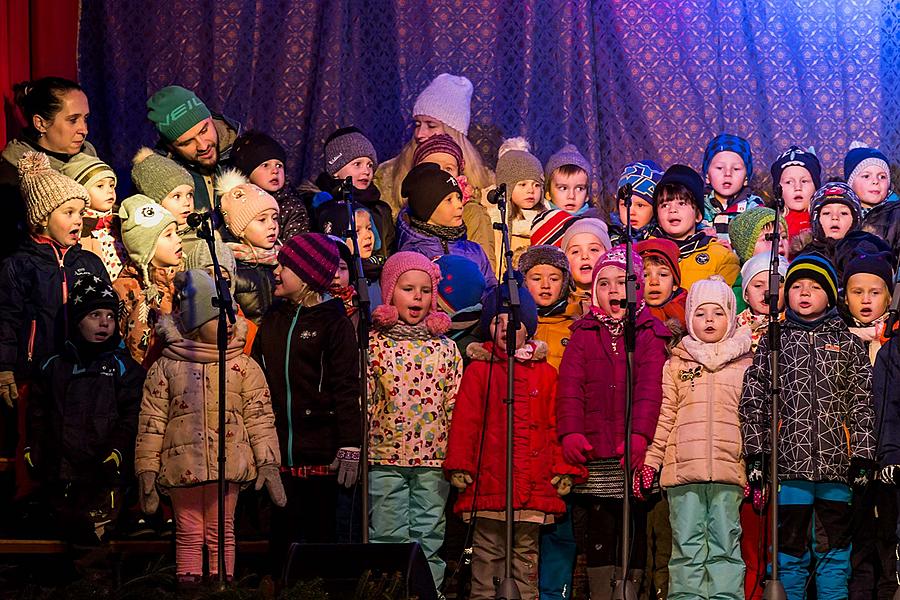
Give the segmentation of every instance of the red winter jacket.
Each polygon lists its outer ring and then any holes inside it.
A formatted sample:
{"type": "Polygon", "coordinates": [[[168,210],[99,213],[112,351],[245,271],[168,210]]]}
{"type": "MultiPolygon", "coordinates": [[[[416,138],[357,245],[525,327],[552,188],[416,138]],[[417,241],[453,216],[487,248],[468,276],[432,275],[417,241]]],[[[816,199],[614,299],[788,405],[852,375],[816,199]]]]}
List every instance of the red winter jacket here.
{"type": "MultiPolygon", "coordinates": [[[[560,438],[572,433],[583,433],[593,447],[592,459],[620,457],[616,450],[624,441],[625,385],[626,356],[623,336],[618,337],[614,343],[610,332],[596,317],[593,312],[589,312],[572,325],[572,335],[561,362],[557,390],[557,427],[560,438]]],[[[667,327],[650,313],[650,309],[646,307],[637,314],[636,348],[634,358],[633,433],[642,435],[649,443],[653,441],[662,399],[662,372],[666,359],[666,341],[672,335],[667,327]]]]}
{"type": "MultiPolygon", "coordinates": [[[[493,348],[491,342],[470,344],[466,352],[473,360],[464,372],[452,419],[448,449],[443,467],[448,477],[455,471],[467,471],[476,481],[460,494],[454,508],[458,514],[474,510],[499,511],[505,510],[506,492],[506,408],[507,366],[505,358],[494,357],[491,363],[493,348]],[[480,468],[478,462],[483,427],[486,428],[480,468]]],[[[556,433],[555,412],[556,370],[546,362],[547,344],[533,340],[526,347],[534,352],[530,360],[517,360],[515,372],[514,490],[514,509],[535,510],[550,514],[563,514],[566,506],[550,482],[554,475],[569,474],[576,478],[586,475],[583,468],[567,465],[562,458],[556,433]]]]}

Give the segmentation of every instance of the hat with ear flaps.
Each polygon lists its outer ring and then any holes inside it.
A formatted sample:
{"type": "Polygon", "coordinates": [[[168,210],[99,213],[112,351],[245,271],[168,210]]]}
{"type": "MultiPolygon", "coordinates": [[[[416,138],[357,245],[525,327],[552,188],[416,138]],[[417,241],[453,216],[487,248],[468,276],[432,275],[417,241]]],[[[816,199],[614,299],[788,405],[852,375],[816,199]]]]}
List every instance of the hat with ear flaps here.
{"type": "Polygon", "coordinates": [[[393,303],[394,291],[398,280],[404,273],[415,270],[422,271],[430,277],[433,290],[429,312],[423,322],[431,334],[436,336],[444,334],[449,330],[451,323],[450,317],[439,309],[437,303],[439,286],[441,279],[441,268],[423,255],[416,252],[402,251],[394,254],[386,261],[382,271],[381,284],[383,304],[377,307],[372,314],[372,319],[375,326],[383,330],[389,329],[398,323],[399,314],[393,303]]]}

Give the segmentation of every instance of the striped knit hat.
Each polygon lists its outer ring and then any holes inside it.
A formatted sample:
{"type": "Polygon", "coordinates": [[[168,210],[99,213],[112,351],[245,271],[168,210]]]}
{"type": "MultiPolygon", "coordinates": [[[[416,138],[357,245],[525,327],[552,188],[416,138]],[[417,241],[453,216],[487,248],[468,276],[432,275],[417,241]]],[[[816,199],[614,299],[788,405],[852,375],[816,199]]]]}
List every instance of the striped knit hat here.
{"type": "Polygon", "coordinates": [[[115,186],[117,182],[117,178],[114,172],[106,163],[95,157],[83,153],[79,153],[73,157],[61,167],[60,171],[65,175],[73,179],[87,189],[94,185],[102,179],[107,178],[112,178],[115,186]]]}
{"type": "Polygon", "coordinates": [[[837,274],[833,265],[828,259],[820,254],[812,252],[807,254],[802,254],[794,259],[789,265],[785,283],[785,291],[790,290],[793,283],[801,279],[810,279],[818,283],[825,292],[828,298],[828,305],[829,309],[836,306],[838,294],[837,284],[838,280],[837,274]]]}
{"type": "Polygon", "coordinates": [[[413,155],[413,167],[426,161],[427,157],[436,153],[444,153],[454,157],[457,162],[459,174],[461,175],[465,168],[465,162],[463,156],[461,147],[456,143],[450,135],[443,133],[442,134],[434,135],[417,145],[413,155]]]}
{"type": "Polygon", "coordinates": [[[543,212],[539,215],[535,217],[532,223],[530,242],[531,246],[542,245],[551,245],[560,247],[562,239],[568,228],[576,221],[576,217],[565,211],[560,209],[552,209],[543,212]]]}
{"type": "Polygon", "coordinates": [[[277,259],[280,264],[293,272],[314,291],[321,293],[326,292],[331,284],[339,264],[339,251],[335,242],[326,235],[315,233],[303,233],[295,236],[283,244],[277,255],[277,259]]]}

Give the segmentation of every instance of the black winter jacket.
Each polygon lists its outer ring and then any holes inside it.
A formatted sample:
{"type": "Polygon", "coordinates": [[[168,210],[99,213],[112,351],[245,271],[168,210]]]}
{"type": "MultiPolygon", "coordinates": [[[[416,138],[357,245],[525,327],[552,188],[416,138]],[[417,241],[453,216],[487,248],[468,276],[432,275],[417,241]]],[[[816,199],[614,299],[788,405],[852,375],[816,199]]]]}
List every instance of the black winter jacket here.
{"type": "Polygon", "coordinates": [[[881,465],[900,465],[900,331],[896,333],[882,346],[877,355],[873,373],[873,402],[877,419],[876,431],[879,435],[878,457],[881,465]]]}
{"type": "Polygon", "coordinates": [[[287,467],[324,465],[331,464],[340,447],[359,447],[361,442],[361,421],[359,369],[359,353],[355,332],[340,299],[331,299],[312,307],[301,307],[285,302],[275,307],[263,319],[254,342],[252,355],[263,368],[270,388],[282,455],[282,465],[287,467]]]}
{"type": "Polygon", "coordinates": [[[259,325],[263,317],[269,310],[275,300],[274,295],[275,282],[274,277],[275,266],[237,261],[237,270],[234,281],[234,298],[241,308],[246,318],[259,325]]]}

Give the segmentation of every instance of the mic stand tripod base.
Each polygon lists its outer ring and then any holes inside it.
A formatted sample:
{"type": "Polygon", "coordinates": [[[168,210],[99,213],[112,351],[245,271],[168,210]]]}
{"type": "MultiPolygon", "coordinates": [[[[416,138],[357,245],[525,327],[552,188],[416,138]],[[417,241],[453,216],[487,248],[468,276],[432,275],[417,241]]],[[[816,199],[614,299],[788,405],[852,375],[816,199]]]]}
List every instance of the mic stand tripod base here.
{"type": "Polygon", "coordinates": [[[515,580],[512,578],[503,578],[497,586],[497,590],[495,600],[521,600],[521,596],[515,580]]]}
{"type": "Polygon", "coordinates": [[[632,583],[626,576],[621,579],[616,580],[612,598],[615,600],[637,600],[637,596],[635,590],[633,581],[632,583]]]}
{"type": "MultiPolygon", "coordinates": [[[[783,585],[780,580],[767,580],[765,584],[763,595],[763,600],[786,600],[786,594],[783,585]]],[[[896,594],[894,598],[897,598],[896,594]]]]}

